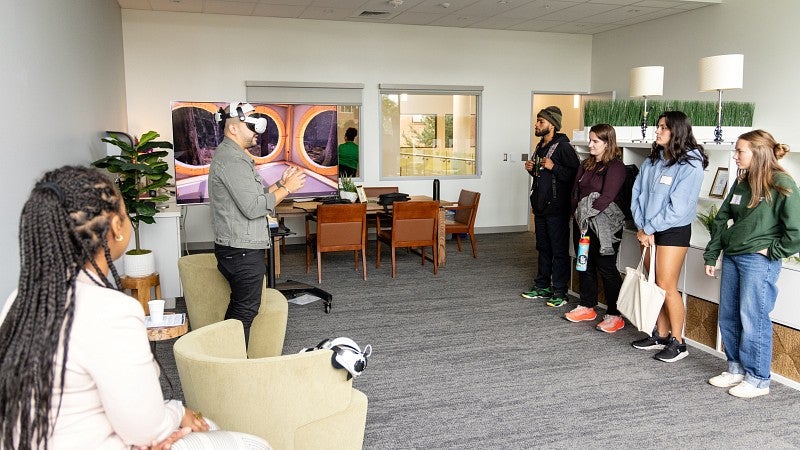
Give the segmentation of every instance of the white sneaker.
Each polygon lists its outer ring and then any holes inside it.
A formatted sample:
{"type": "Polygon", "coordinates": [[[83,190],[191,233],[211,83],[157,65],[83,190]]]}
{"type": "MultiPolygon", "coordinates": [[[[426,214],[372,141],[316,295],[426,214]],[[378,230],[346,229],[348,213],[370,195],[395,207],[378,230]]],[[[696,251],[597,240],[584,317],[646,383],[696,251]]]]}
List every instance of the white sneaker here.
{"type": "Polygon", "coordinates": [[[762,388],[758,388],[751,384],[746,381],[742,381],[741,383],[732,388],[727,392],[731,395],[741,398],[752,398],[768,394],[769,392],[769,387],[762,388]]]}
{"type": "Polygon", "coordinates": [[[714,386],[724,388],[729,388],[737,385],[741,383],[744,379],[744,374],[734,374],[726,372],[722,372],[721,374],[713,377],[708,380],[708,383],[714,386]]]}

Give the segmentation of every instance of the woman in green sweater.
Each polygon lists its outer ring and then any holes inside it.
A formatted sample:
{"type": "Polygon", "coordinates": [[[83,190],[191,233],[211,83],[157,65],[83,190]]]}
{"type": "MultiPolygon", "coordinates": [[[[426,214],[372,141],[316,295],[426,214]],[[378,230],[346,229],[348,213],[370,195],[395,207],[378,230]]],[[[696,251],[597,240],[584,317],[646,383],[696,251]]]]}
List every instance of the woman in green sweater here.
{"type": "Polygon", "coordinates": [[[728,370],[708,380],[714,386],[728,388],[731,395],[747,398],[769,394],[770,370],[772,351],[772,325],[769,315],[775,304],[778,292],[776,284],[781,268],[781,259],[800,251],[800,196],[796,183],[777,162],[790,150],[787,145],[777,143],[770,133],[762,130],[754,130],[739,136],[733,157],[738,167],[738,177],[716,217],[704,256],[706,274],[713,277],[718,256],[723,252],[719,313],[719,325],[728,365],[728,370]],[[729,219],[734,222],[728,227],[729,219]]]}

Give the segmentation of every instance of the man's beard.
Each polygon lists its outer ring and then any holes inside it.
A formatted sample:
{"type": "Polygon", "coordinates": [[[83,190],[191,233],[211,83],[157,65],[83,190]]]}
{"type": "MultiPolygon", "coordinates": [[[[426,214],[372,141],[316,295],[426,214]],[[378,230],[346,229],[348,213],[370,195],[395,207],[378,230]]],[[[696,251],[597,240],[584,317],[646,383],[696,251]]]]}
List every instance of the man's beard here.
{"type": "Polygon", "coordinates": [[[540,137],[544,136],[550,133],[551,129],[550,125],[546,128],[538,129],[535,128],[534,130],[535,136],[540,137]]]}

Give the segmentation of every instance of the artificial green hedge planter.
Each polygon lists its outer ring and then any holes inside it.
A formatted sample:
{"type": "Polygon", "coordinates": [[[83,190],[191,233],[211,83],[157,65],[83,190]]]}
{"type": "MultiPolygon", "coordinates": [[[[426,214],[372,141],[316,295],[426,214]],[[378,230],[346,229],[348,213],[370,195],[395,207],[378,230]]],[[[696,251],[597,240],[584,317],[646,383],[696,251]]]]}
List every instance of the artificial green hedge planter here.
{"type": "MultiPolygon", "coordinates": [[[[641,125],[644,103],[644,99],[625,99],[623,100],[590,100],[585,103],[584,110],[584,123],[588,126],[600,123],[606,123],[617,126],[637,126],[641,125]]],[[[654,125],[661,112],[675,110],[682,111],[690,118],[693,126],[717,126],[717,101],[657,100],[648,100],[648,125],[654,125]]],[[[722,126],[751,127],[755,107],[755,103],[739,102],[723,102],[722,126]]]]}

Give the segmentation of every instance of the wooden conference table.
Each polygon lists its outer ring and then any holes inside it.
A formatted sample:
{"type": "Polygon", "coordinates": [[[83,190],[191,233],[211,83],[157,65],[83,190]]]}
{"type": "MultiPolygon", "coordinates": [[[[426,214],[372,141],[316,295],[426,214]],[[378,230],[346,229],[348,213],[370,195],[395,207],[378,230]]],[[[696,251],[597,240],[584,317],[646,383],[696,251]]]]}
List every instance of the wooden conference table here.
{"type": "MultiPolygon", "coordinates": [[[[315,213],[318,206],[323,203],[310,201],[308,202],[283,202],[277,206],[275,212],[279,219],[287,217],[304,217],[310,213],[315,213]]],[[[453,202],[440,200],[440,204],[438,224],[438,252],[439,266],[445,266],[446,260],[445,207],[457,204],[453,202]]],[[[384,206],[377,204],[377,198],[369,198],[366,210],[366,215],[374,215],[380,212],[384,211],[384,206]]],[[[412,195],[410,201],[433,201],[432,197],[424,195],[412,195]]],[[[280,274],[279,263],[279,256],[276,248],[276,273],[280,274]]]]}

